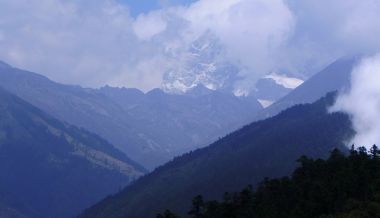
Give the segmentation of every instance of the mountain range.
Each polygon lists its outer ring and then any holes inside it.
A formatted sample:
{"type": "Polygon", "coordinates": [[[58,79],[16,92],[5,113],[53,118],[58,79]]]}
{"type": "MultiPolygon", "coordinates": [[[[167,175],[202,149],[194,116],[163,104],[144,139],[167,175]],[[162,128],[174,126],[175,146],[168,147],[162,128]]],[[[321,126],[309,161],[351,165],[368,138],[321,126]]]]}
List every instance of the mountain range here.
{"type": "Polygon", "coordinates": [[[352,58],[345,58],[335,62],[300,86],[293,90],[278,84],[273,79],[267,78],[260,79],[256,85],[256,91],[250,95],[238,97],[222,90],[212,90],[201,84],[195,85],[188,89],[186,93],[178,94],[171,94],[156,88],[146,94],[137,89],[112,87],[106,86],[99,89],[94,89],[56,83],[41,75],[11,67],[3,62],[0,66],[0,86],[55,117],[66,122],[85,128],[103,137],[125,153],[132,159],[151,170],[176,156],[211,143],[217,139],[255,120],[263,119],[272,116],[289,107],[296,104],[313,102],[328,92],[347,87],[349,83],[349,73],[356,59],[352,58]],[[258,99],[269,108],[262,110],[262,106],[258,103],[258,99]],[[284,97],[285,93],[291,93],[284,97]]]}
{"type": "Polygon", "coordinates": [[[107,140],[124,152],[131,158],[147,168],[152,169],[170,160],[175,156],[206,145],[234,130],[244,125],[255,116],[256,112],[263,109],[255,97],[237,97],[229,93],[211,90],[201,85],[195,86],[185,94],[179,95],[166,93],[159,89],[154,89],[146,94],[136,89],[105,87],[98,89],[83,88],[78,86],[65,85],[54,82],[38,74],[14,68],[3,63],[0,68],[0,86],[60,120],[82,127],[99,135],[107,140]]]}
{"type": "Polygon", "coordinates": [[[358,58],[344,58],[336,61],[292,91],[276,103],[262,110],[254,119],[260,120],[232,133],[210,145],[179,157],[143,177],[117,194],[109,197],[84,212],[80,217],[126,217],[130,218],[147,217],[152,217],[168,208],[181,215],[186,215],[191,198],[200,193],[209,200],[221,198],[220,194],[226,191],[231,192],[238,191],[250,184],[255,186],[258,182],[267,177],[271,178],[289,175],[296,166],[296,159],[303,155],[315,158],[327,157],[331,150],[337,148],[343,151],[348,150],[344,142],[349,140],[354,134],[349,117],[341,113],[330,114],[326,111],[335,100],[336,91],[343,92],[349,88],[352,69],[358,58]]]}
{"type": "Polygon", "coordinates": [[[111,87],[107,86],[97,89],[55,83],[44,76],[15,68],[0,62],[0,82],[3,110],[0,120],[3,129],[0,135],[0,144],[5,143],[2,161],[3,171],[12,175],[0,185],[0,215],[11,217],[70,217],[107,195],[131,183],[119,193],[111,196],[85,211],[81,217],[152,217],[168,208],[184,216],[194,194],[202,194],[208,199],[219,199],[223,191],[237,191],[249,184],[255,185],[264,178],[288,175],[296,166],[295,160],[300,156],[324,157],[334,148],[347,149],[342,142],[354,135],[348,116],[340,113],[328,114],[326,108],[334,102],[333,93],[310,105],[330,91],[343,91],[349,88],[351,71],[358,58],[344,58],[335,62],[293,90],[289,88],[279,88],[272,78],[260,79],[258,88],[275,90],[269,95],[263,95],[278,101],[264,109],[258,101],[259,94],[238,97],[228,92],[210,89],[200,83],[180,94],[167,93],[158,88],[146,93],[136,89],[111,87]],[[36,173],[32,180],[28,168],[18,167],[25,160],[36,173]],[[151,170],[175,157],[179,156],[139,179],[146,172],[145,167],[151,170]],[[45,192],[40,192],[39,183],[51,188],[45,192]],[[18,181],[30,180],[26,189],[18,181]],[[76,193],[83,193],[83,197],[77,197],[76,193]],[[52,202],[46,209],[46,201],[52,202]],[[280,93],[289,93],[284,97],[280,93]]]}

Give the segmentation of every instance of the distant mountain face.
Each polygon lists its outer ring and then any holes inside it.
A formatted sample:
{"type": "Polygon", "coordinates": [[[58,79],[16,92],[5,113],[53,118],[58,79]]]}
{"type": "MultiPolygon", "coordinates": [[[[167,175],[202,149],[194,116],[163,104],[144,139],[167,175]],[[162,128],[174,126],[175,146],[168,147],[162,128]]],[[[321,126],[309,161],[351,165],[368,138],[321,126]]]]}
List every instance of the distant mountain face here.
{"type": "Polygon", "coordinates": [[[114,192],[144,174],[146,171],[129,159],[121,152],[107,142],[96,135],[61,122],[53,118],[26,102],[0,88],[0,170],[1,174],[0,185],[0,217],[27,217],[31,218],[72,217],[87,207],[109,194],[114,192]]]}
{"type": "Polygon", "coordinates": [[[185,53],[180,57],[177,56],[174,58],[179,59],[179,64],[168,71],[164,76],[162,86],[163,90],[170,93],[184,93],[197,86],[201,85],[213,90],[217,90],[229,93],[234,93],[234,86],[235,82],[242,79],[239,75],[240,69],[232,63],[225,61],[224,56],[224,50],[215,36],[209,32],[202,35],[192,43],[185,53]]]}
{"type": "Polygon", "coordinates": [[[183,95],[176,95],[168,94],[159,89],[153,90],[144,95],[130,92],[125,89],[103,88],[97,91],[119,105],[129,116],[128,121],[134,131],[141,141],[138,145],[142,146],[142,156],[132,156],[137,157],[137,161],[142,161],[150,167],[166,162],[173,157],[206,145],[236,129],[241,127],[255,116],[256,112],[263,109],[256,99],[249,97],[237,97],[232,95],[211,90],[201,85],[198,85],[183,95]]]}
{"type": "Polygon", "coordinates": [[[237,97],[231,94],[211,90],[201,85],[193,87],[186,94],[178,95],[166,93],[159,89],[153,90],[145,94],[138,90],[134,89],[105,87],[100,89],[87,89],[76,86],[71,86],[59,84],[37,74],[17,69],[5,65],[0,68],[0,86],[13,93],[57,118],[80,127],[84,127],[106,139],[123,151],[131,158],[151,169],[170,160],[175,156],[199,147],[204,146],[249,122],[262,107],[254,97],[237,97]]]}
{"type": "Polygon", "coordinates": [[[225,60],[226,54],[223,46],[219,43],[218,39],[208,32],[202,35],[194,41],[183,55],[175,56],[175,59],[178,60],[178,64],[168,71],[164,76],[162,84],[162,88],[165,92],[172,93],[185,93],[199,85],[207,87],[208,89],[215,90],[226,93],[232,93],[237,96],[250,95],[256,97],[265,106],[276,101],[287,94],[292,90],[303,82],[302,80],[282,74],[270,73],[259,79],[256,84],[246,85],[246,87],[238,87],[237,84],[245,80],[242,74],[243,69],[235,63],[229,62],[225,60]]]}
{"type": "Polygon", "coordinates": [[[275,115],[279,113],[283,110],[297,104],[311,103],[315,101],[325,95],[329,92],[336,91],[343,91],[349,89],[350,85],[351,71],[352,73],[353,68],[359,59],[359,57],[352,57],[350,58],[345,58],[339,59],[333,63],[328,66],[320,72],[316,74],[296,88],[287,95],[280,99],[276,102],[264,110],[260,111],[255,119],[258,120],[267,118],[275,115]]]}
{"type": "Polygon", "coordinates": [[[296,161],[302,154],[315,158],[326,157],[332,149],[337,148],[348,151],[343,142],[351,138],[354,133],[348,116],[341,113],[328,114],[326,108],[334,102],[334,96],[330,95],[313,104],[299,105],[291,108],[270,119],[253,123],[223,138],[209,146],[179,157],[140,179],[117,195],[108,198],[89,209],[79,217],[86,218],[101,218],[112,217],[128,218],[153,217],[158,213],[168,208],[179,214],[185,215],[193,197],[198,194],[202,194],[208,199],[214,199],[221,198],[220,193],[238,191],[250,184],[255,185],[266,177],[272,178],[290,174],[296,166],[296,161]]]}

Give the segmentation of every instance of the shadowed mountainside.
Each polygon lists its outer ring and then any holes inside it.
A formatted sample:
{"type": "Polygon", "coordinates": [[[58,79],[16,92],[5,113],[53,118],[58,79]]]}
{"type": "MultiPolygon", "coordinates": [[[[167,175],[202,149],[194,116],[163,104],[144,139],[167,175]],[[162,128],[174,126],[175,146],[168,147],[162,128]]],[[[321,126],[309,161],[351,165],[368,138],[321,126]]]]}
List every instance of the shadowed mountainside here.
{"type": "Polygon", "coordinates": [[[22,217],[43,218],[54,217],[61,218],[72,217],[79,212],[107,195],[116,191],[147,172],[143,168],[136,164],[102,138],[94,134],[70,125],[61,122],[51,117],[23,100],[0,89],[0,170],[1,174],[0,185],[0,217],[22,217]]]}

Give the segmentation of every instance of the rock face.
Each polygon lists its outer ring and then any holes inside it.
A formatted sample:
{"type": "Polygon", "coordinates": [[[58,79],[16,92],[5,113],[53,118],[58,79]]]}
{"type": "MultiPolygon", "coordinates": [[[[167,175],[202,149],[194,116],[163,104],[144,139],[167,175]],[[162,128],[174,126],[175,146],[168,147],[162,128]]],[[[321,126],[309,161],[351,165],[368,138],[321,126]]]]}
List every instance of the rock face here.
{"type": "Polygon", "coordinates": [[[207,147],[179,157],[140,179],[136,182],[119,193],[104,200],[84,212],[80,218],[129,218],[152,217],[168,208],[185,217],[194,196],[201,194],[207,199],[216,199],[221,198],[220,193],[238,191],[250,184],[255,185],[266,177],[272,178],[287,175],[298,165],[296,161],[302,154],[314,158],[326,158],[335,147],[347,152],[347,150],[343,142],[353,136],[353,131],[348,116],[340,113],[328,114],[326,108],[334,102],[333,94],[312,104],[295,106],[269,119],[253,123],[221,139],[207,147]]]}
{"type": "Polygon", "coordinates": [[[0,171],[2,175],[0,182],[0,217],[29,217],[44,218],[54,217],[61,218],[72,217],[82,210],[103,198],[110,193],[114,193],[146,172],[143,168],[133,162],[122,153],[97,135],[59,121],[17,97],[0,88],[0,171]]]}
{"type": "Polygon", "coordinates": [[[0,70],[0,86],[46,112],[61,120],[89,130],[101,136],[123,151],[132,159],[151,169],[170,160],[175,156],[206,145],[232,131],[241,127],[251,120],[262,107],[254,97],[237,97],[231,94],[211,90],[203,86],[195,86],[185,94],[179,95],[165,93],[158,88],[145,94],[136,89],[106,87],[99,89],[91,89],[59,84],[37,74],[17,69],[4,65],[0,70]]]}
{"type": "Polygon", "coordinates": [[[191,44],[182,57],[175,57],[175,59],[179,61],[179,64],[168,71],[163,78],[162,88],[167,92],[172,93],[184,93],[197,86],[201,85],[213,90],[217,90],[229,93],[234,93],[235,83],[243,78],[239,78],[240,69],[235,65],[229,62],[225,61],[225,51],[215,36],[209,32],[202,35],[191,44]]]}

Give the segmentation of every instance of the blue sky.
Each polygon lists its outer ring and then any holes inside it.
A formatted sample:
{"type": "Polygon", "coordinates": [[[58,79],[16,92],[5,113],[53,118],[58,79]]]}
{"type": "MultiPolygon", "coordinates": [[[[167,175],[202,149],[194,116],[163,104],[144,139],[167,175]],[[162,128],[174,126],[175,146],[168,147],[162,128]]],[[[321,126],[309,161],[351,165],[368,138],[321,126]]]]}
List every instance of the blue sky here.
{"type": "Polygon", "coordinates": [[[159,9],[159,8],[170,5],[184,5],[189,4],[196,1],[197,0],[118,0],[121,2],[129,6],[131,11],[132,16],[136,16],[141,13],[145,13],[155,9],[159,9]]]}

